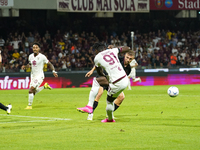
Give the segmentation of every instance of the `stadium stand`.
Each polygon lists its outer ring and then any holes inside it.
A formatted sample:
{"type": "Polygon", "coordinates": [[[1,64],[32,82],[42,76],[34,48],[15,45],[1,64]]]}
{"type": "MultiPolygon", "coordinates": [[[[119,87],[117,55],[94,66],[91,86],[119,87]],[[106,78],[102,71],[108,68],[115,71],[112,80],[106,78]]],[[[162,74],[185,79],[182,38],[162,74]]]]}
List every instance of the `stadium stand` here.
{"type": "MultiPolygon", "coordinates": [[[[69,27],[65,28],[62,24],[60,28],[53,29],[49,27],[44,30],[45,26],[39,29],[39,24],[32,25],[23,20],[17,20],[13,23],[17,25],[16,29],[10,21],[3,22],[4,26],[2,29],[6,29],[8,34],[0,35],[0,49],[2,52],[3,61],[0,67],[0,72],[23,72],[20,67],[28,62],[28,54],[32,53],[32,46],[33,42],[39,42],[41,45],[41,53],[45,54],[49,60],[53,63],[57,71],[86,70],[92,69],[93,63],[93,59],[96,52],[92,49],[92,45],[96,42],[103,42],[107,46],[111,44],[116,46],[123,45],[127,45],[131,47],[131,30],[130,26],[134,24],[135,31],[134,42],[134,49],[137,61],[139,65],[138,68],[142,69],[151,68],[163,68],[198,67],[200,63],[200,32],[197,30],[177,30],[179,29],[174,30],[168,29],[163,25],[164,28],[155,30],[156,24],[153,23],[148,30],[146,28],[148,21],[142,20],[138,20],[137,24],[133,22],[125,24],[123,20],[128,19],[121,17],[120,21],[113,19],[113,23],[109,25],[107,29],[100,29],[100,31],[92,27],[90,31],[82,29],[89,23],[79,20],[75,20],[71,24],[71,30],[69,27]],[[122,27],[127,30],[118,29],[117,26],[122,27]]],[[[49,68],[44,67],[44,71],[49,71],[49,68]]],[[[165,24],[161,20],[158,24],[165,24]]],[[[182,24],[179,22],[175,22],[172,24],[182,24]]],[[[94,24],[98,25],[99,21],[98,20],[94,24]]],[[[28,68],[26,72],[31,71],[28,68]]]]}

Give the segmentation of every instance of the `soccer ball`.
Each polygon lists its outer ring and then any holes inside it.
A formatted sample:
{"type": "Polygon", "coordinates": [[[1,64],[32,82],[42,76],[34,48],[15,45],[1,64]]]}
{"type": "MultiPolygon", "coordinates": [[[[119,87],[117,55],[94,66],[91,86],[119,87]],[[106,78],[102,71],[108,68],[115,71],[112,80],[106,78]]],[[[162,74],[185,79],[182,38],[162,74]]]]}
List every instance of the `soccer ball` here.
{"type": "Polygon", "coordinates": [[[167,92],[170,97],[174,97],[178,96],[179,92],[179,89],[177,87],[171,86],[173,87],[168,88],[167,92]]]}

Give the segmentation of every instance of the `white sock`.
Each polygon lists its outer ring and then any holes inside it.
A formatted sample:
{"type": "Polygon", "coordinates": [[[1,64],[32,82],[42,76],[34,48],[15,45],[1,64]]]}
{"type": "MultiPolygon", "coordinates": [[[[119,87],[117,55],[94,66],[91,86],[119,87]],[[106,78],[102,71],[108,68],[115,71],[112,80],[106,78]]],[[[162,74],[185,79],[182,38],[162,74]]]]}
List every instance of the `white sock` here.
{"type": "Polygon", "coordinates": [[[44,86],[37,88],[35,94],[37,94],[38,93],[44,89],[44,86]]]}
{"type": "Polygon", "coordinates": [[[34,94],[32,93],[29,94],[28,105],[31,106],[32,106],[33,101],[34,97],[34,94]]]}
{"type": "Polygon", "coordinates": [[[100,86],[96,79],[96,76],[93,80],[93,82],[91,90],[89,96],[89,101],[87,105],[93,107],[94,99],[95,101],[96,96],[98,93],[100,86]]]}
{"type": "Polygon", "coordinates": [[[136,82],[140,80],[140,78],[136,78],[132,81],[135,82],[136,82]]]}
{"type": "Polygon", "coordinates": [[[131,80],[129,79],[128,85],[128,89],[131,89],[131,80]]]}
{"type": "Polygon", "coordinates": [[[106,109],[108,117],[108,120],[112,120],[113,118],[114,104],[114,102],[111,102],[107,101],[107,105],[106,109]]]}

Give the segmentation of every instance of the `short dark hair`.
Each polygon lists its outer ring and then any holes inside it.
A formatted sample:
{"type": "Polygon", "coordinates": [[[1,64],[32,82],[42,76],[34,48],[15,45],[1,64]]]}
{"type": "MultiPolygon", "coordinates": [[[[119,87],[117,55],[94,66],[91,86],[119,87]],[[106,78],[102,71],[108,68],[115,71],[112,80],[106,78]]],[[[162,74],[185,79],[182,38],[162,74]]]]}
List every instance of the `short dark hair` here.
{"type": "Polygon", "coordinates": [[[40,44],[38,42],[34,42],[36,43],[33,43],[33,45],[38,45],[39,49],[40,48],[40,44]]]}
{"type": "Polygon", "coordinates": [[[97,44],[96,42],[93,46],[93,49],[95,49],[99,51],[103,51],[105,47],[105,45],[99,42],[97,44]]]}
{"type": "Polygon", "coordinates": [[[136,57],[135,56],[135,52],[131,50],[130,50],[126,52],[128,55],[136,57]]]}

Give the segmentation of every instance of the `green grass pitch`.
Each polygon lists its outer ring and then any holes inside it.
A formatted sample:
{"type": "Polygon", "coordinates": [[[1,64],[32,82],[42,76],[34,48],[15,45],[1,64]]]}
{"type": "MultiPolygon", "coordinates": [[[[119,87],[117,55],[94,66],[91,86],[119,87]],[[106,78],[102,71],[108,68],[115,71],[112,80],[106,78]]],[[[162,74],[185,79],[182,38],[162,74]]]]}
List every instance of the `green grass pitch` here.
{"type": "Polygon", "coordinates": [[[0,110],[0,150],[45,150],[50,149],[73,150],[86,150],[90,149],[99,150],[125,150],[129,149],[132,150],[136,149],[147,150],[200,150],[200,85],[177,85],[180,92],[178,97],[172,98],[167,95],[167,89],[171,86],[160,86],[132,87],[131,91],[125,90],[125,100],[119,108],[114,114],[116,121],[115,123],[101,123],[101,120],[105,118],[106,114],[105,108],[106,106],[106,91],[100,100],[98,108],[95,111],[93,121],[86,121],[87,114],[78,112],[75,108],[87,105],[90,88],[70,88],[62,89],[44,90],[35,96],[32,110],[27,110],[23,109],[27,106],[28,96],[28,90],[0,90],[1,103],[6,104],[10,103],[14,106],[10,115],[6,115],[5,111],[0,110]]]}

